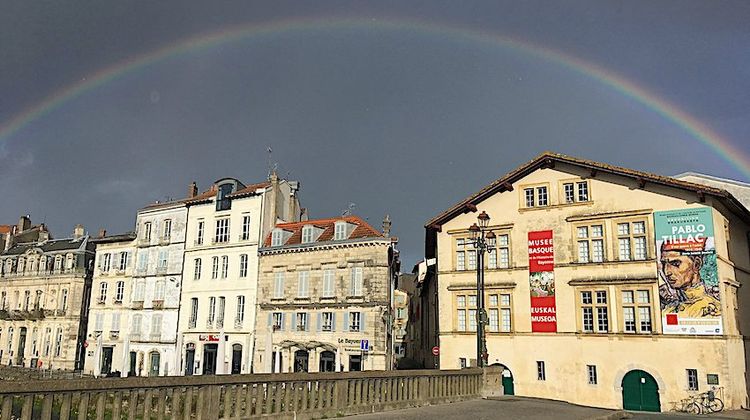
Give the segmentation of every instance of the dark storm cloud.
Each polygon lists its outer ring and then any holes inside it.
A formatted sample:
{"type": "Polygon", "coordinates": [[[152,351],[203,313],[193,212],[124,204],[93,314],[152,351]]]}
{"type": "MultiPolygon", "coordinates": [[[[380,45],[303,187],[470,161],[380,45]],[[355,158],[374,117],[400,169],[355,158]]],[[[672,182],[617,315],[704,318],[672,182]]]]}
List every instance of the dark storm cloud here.
{"type": "MultiPolygon", "coordinates": [[[[238,41],[164,60],[125,75],[79,97],[26,126],[0,146],[0,193],[4,197],[0,218],[11,224],[20,214],[30,212],[36,221],[46,220],[60,236],[82,221],[92,232],[102,225],[112,231],[131,230],[136,209],[150,201],[183,196],[192,179],[202,187],[223,176],[234,176],[249,182],[263,179],[267,172],[266,146],[271,145],[282,174],[301,181],[303,205],[310,208],[312,218],[340,214],[350,203],[377,228],[386,212],[390,214],[408,266],[421,256],[424,221],[545,149],[667,174],[691,170],[738,178],[741,174],[679,127],[610,88],[555,64],[514,50],[412,32],[365,28],[298,32],[238,41]]],[[[749,74],[750,10],[746,3],[680,2],[484,2],[211,2],[97,2],[62,5],[55,2],[7,2],[0,17],[0,124],[54,92],[116,62],[127,60],[190,36],[234,24],[298,17],[397,18],[463,26],[531,41],[594,62],[630,79],[679,106],[746,150],[750,122],[749,74]]]]}

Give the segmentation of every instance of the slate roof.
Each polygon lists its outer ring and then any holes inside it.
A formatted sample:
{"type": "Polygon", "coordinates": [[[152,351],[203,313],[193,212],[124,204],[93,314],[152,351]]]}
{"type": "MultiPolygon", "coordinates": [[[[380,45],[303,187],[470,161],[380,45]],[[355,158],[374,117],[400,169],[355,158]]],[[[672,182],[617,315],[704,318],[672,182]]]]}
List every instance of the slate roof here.
{"type": "MultiPolygon", "coordinates": [[[[255,194],[255,191],[260,188],[267,188],[271,186],[270,182],[267,181],[248,185],[226,196],[232,199],[246,197],[255,194]]],[[[216,195],[217,191],[214,184],[210,189],[201,193],[194,197],[184,200],[188,205],[205,203],[206,202],[210,202],[216,195]]]]}
{"type": "Polygon", "coordinates": [[[89,236],[84,236],[78,239],[69,238],[48,240],[41,243],[23,243],[15,245],[0,255],[20,255],[24,253],[29,249],[38,248],[45,252],[52,252],[70,250],[79,250],[86,242],[89,236]]]}
{"type": "Polygon", "coordinates": [[[531,173],[543,167],[552,165],[556,162],[587,168],[593,171],[597,171],[629,177],[644,183],[652,183],[714,196],[721,200],[746,220],[750,221],[750,212],[727,190],[677,179],[670,177],[574,157],[562,154],[547,151],[491,183],[476,193],[466,198],[424,224],[426,228],[434,228],[469,210],[485,199],[494,194],[512,189],[511,184],[531,173]]]}
{"type": "Polygon", "coordinates": [[[103,236],[105,237],[93,238],[91,240],[92,242],[97,244],[102,243],[109,243],[126,242],[134,240],[136,236],[135,232],[127,232],[122,234],[103,236]]]}
{"type": "MultiPolygon", "coordinates": [[[[385,238],[382,233],[378,231],[358,216],[351,215],[334,218],[318,219],[299,222],[283,223],[277,224],[275,227],[293,233],[282,246],[297,245],[301,244],[302,234],[302,229],[304,226],[311,225],[324,230],[313,243],[320,243],[329,241],[333,241],[334,236],[335,224],[338,221],[344,221],[356,226],[347,239],[347,240],[367,238],[385,238]]],[[[271,233],[264,239],[264,247],[271,247],[271,233]]]]}

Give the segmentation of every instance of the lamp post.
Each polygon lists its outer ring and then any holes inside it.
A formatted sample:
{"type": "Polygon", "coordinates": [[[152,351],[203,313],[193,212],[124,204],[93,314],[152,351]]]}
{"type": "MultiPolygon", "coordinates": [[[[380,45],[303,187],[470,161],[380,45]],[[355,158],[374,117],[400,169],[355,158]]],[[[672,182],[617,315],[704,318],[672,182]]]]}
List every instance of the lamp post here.
{"type": "Polygon", "coordinates": [[[495,240],[495,234],[488,229],[490,217],[484,210],[477,217],[478,223],[474,223],[469,229],[471,235],[471,239],[477,253],[477,296],[476,301],[477,335],[477,367],[487,367],[488,355],[486,341],[485,329],[488,319],[484,303],[484,253],[487,251],[489,243],[495,240]]]}

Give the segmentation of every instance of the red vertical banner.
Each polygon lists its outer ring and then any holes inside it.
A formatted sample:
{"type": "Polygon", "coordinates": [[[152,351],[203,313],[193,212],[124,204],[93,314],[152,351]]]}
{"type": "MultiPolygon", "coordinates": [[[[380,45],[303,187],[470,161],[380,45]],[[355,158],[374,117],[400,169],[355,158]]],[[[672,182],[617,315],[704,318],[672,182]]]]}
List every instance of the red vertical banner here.
{"type": "Polygon", "coordinates": [[[553,234],[552,230],[528,232],[529,273],[531,308],[531,316],[532,332],[556,332],[556,315],[554,269],[554,257],[553,234]]]}

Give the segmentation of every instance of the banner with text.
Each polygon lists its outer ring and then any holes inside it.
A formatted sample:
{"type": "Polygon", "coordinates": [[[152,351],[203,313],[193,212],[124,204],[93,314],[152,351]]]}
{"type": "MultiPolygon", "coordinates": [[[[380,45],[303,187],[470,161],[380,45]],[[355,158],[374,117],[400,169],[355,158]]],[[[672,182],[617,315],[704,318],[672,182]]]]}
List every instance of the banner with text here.
{"type": "Polygon", "coordinates": [[[712,210],[707,207],[655,212],[654,219],[659,280],[659,295],[662,315],[663,333],[670,334],[722,335],[721,302],[717,267],[712,210]]]}
{"type": "Polygon", "coordinates": [[[532,332],[556,332],[556,308],[555,299],[553,231],[547,231],[528,232],[529,273],[531,308],[531,316],[532,332]]]}

